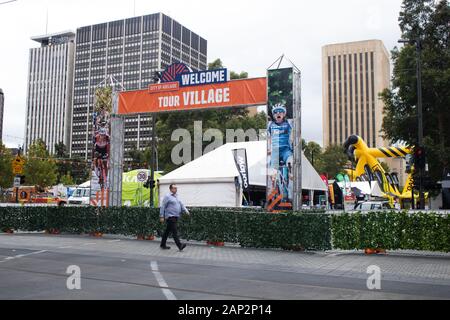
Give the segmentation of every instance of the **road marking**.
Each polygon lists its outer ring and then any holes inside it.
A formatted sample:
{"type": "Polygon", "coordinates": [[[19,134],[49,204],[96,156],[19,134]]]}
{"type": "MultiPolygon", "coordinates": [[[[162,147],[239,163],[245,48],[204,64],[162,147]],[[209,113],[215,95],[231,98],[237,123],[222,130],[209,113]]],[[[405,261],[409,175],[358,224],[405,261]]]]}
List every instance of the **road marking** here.
{"type": "Polygon", "coordinates": [[[154,275],[159,285],[162,289],[163,294],[165,295],[168,300],[177,300],[177,299],[173,293],[169,289],[165,289],[169,287],[168,286],[158,269],[158,266],[156,261],[151,261],[151,268],[154,275]]]}
{"type": "Polygon", "coordinates": [[[97,243],[86,243],[82,245],[86,246],[90,245],[94,245],[97,243]]]}
{"type": "Polygon", "coordinates": [[[59,247],[59,249],[73,248],[71,247],[73,246],[62,246],[64,247],[59,247]]]}
{"type": "Polygon", "coordinates": [[[118,242],[122,240],[120,240],[109,240],[106,242],[118,242]]]}
{"type": "Polygon", "coordinates": [[[17,259],[28,256],[45,252],[47,252],[47,250],[42,250],[34,252],[33,252],[26,254],[20,254],[15,256],[9,257],[4,258],[4,260],[0,262],[3,262],[11,260],[17,259]]]}

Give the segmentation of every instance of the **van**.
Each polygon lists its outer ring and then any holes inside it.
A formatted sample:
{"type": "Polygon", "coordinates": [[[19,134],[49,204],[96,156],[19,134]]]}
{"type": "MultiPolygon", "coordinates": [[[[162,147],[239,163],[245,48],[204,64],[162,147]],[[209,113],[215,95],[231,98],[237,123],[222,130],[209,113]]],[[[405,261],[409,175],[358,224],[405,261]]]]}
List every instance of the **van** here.
{"type": "Polygon", "coordinates": [[[71,196],[68,199],[69,206],[70,205],[89,205],[90,203],[90,188],[88,187],[77,187],[73,192],[71,196]]]}
{"type": "Polygon", "coordinates": [[[394,209],[388,201],[362,201],[364,202],[359,202],[354,208],[354,210],[364,211],[381,210],[389,210],[394,209]]]}

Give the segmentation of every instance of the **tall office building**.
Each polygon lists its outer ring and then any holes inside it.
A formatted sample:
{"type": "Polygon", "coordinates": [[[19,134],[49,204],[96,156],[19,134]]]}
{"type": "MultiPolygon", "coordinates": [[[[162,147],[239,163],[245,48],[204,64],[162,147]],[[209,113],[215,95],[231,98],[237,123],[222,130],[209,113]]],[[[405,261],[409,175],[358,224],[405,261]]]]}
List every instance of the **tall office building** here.
{"type": "Polygon", "coordinates": [[[4,94],[1,88],[0,89],[0,143],[2,142],[3,124],[4,105],[4,94]]]}
{"type": "MultiPolygon", "coordinates": [[[[162,69],[174,62],[183,62],[194,70],[207,69],[207,41],[169,17],[161,13],[148,15],[77,28],[76,39],[76,49],[71,147],[71,155],[82,157],[86,159],[90,158],[93,103],[95,88],[107,77],[112,76],[123,85],[126,90],[145,89],[153,80],[154,72],[162,69]]],[[[141,150],[150,145],[151,135],[151,116],[147,114],[128,116],[125,121],[125,155],[131,148],[136,147],[141,150]]]]}
{"type": "MultiPolygon", "coordinates": [[[[349,136],[355,134],[363,138],[369,147],[379,147],[388,145],[387,141],[383,140],[380,132],[382,124],[383,112],[383,103],[378,94],[390,85],[390,62],[388,53],[381,40],[369,40],[354,42],[327,45],[322,48],[323,80],[322,86],[323,96],[323,147],[333,144],[342,145],[349,136]]],[[[405,160],[401,158],[386,158],[380,160],[388,164],[390,171],[398,174],[400,185],[404,185],[407,177],[405,173],[405,160]]]]}
{"type": "Polygon", "coordinates": [[[389,55],[381,40],[368,40],[355,42],[326,45],[322,49],[322,64],[323,80],[322,84],[323,100],[323,147],[333,144],[342,145],[349,136],[355,134],[363,138],[369,147],[381,146],[385,145],[380,132],[382,121],[383,104],[377,95],[390,85],[390,68],[389,55]]]}
{"type": "Polygon", "coordinates": [[[27,96],[27,103],[25,137],[24,151],[26,152],[33,141],[40,138],[45,142],[50,153],[55,153],[55,144],[62,142],[68,147],[70,140],[70,128],[72,105],[73,79],[74,47],[75,33],[68,31],[48,35],[33,37],[31,39],[41,44],[41,48],[30,48],[27,96]]]}

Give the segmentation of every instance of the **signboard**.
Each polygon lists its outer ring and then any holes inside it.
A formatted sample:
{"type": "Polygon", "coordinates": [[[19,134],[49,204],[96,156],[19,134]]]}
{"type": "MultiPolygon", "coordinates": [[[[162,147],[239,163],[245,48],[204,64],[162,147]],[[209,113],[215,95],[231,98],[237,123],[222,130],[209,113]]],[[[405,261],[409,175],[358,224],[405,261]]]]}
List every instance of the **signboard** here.
{"type": "Polygon", "coordinates": [[[91,203],[97,206],[108,206],[109,190],[109,178],[108,173],[109,169],[110,149],[110,123],[112,108],[112,96],[110,87],[98,88],[95,93],[94,100],[94,106],[92,132],[92,154],[91,177],[91,195],[90,193],[91,203]]]}
{"type": "Polygon", "coordinates": [[[144,171],[139,171],[137,174],[137,181],[140,182],[145,182],[148,178],[147,173],[144,171]]]}
{"type": "MultiPolygon", "coordinates": [[[[150,189],[142,187],[142,183],[138,181],[138,174],[144,171],[148,178],[150,170],[139,169],[124,173],[122,177],[122,197],[121,201],[123,206],[129,206],[133,207],[138,206],[150,206],[150,189]]],[[[154,187],[154,205],[158,207],[159,199],[158,187],[154,187]]],[[[161,172],[155,172],[155,180],[159,179],[161,176],[161,172]]]]}
{"type": "Polygon", "coordinates": [[[249,176],[248,171],[247,156],[245,147],[240,149],[236,149],[232,150],[235,161],[236,166],[241,178],[243,191],[249,191],[249,176]]]}
{"type": "Polygon", "coordinates": [[[186,83],[193,83],[196,85],[183,86],[184,82],[178,83],[178,86],[172,82],[164,84],[151,85],[149,89],[132,91],[127,91],[119,93],[119,114],[150,113],[186,110],[193,110],[210,108],[239,107],[266,104],[267,99],[266,88],[266,78],[241,79],[220,83],[197,84],[203,80],[195,78],[193,82],[186,79],[186,83]]]}
{"type": "Polygon", "coordinates": [[[20,177],[14,177],[14,185],[12,185],[16,188],[20,187],[20,177]]]}
{"type": "Polygon", "coordinates": [[[293,122],[293,68],[285,68],[281,69],[268,70],[268,104],[267,104],[269,120],[267,130],[267,210],[275,212],[289,210],[293,210],[293,160],[294,156],[293,141],[294,137],[293,122]]]}

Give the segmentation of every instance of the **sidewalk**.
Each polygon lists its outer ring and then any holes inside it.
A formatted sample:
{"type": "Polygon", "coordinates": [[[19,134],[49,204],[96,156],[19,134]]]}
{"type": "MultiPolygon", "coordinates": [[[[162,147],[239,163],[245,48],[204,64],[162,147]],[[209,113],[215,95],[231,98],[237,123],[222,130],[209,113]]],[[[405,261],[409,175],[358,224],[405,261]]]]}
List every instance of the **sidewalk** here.
{"type": "Polygon", "coordinates": [[[383,279],[423,283],[441,284],[450,285],[450,253],[402,251],[386,252],[388,254],[366,255],[361,251],[296,252],[279,250],[265,249],[241,248],[235,245],[222,247],[207,246],[205,242],[187,241],[188,246],[183,252],[179,252],[172,240],[167,241],[172,250],[161,250],[159,246],[159,238],[152,241],[135,240],[129,237],[113,235],[105,235],[101,239],[86,235],[48,235],[40,233],[16,233],[12,235],[0,234],[0,246],[22,247],[32,249],[41,249],[59,251],[75,251],[79,250],[92,252],[100,256],[104,253],[116,255],[122,257],[148,256],[155,257],[162,261],[166,259],[176,259],[181,263],[209,265],[234,266],[251,269],[257,266],[266,270],[291,272],[355,278],[367,278],[367,267],[371,265],[379,266],[382,272],[383,279]]]}

